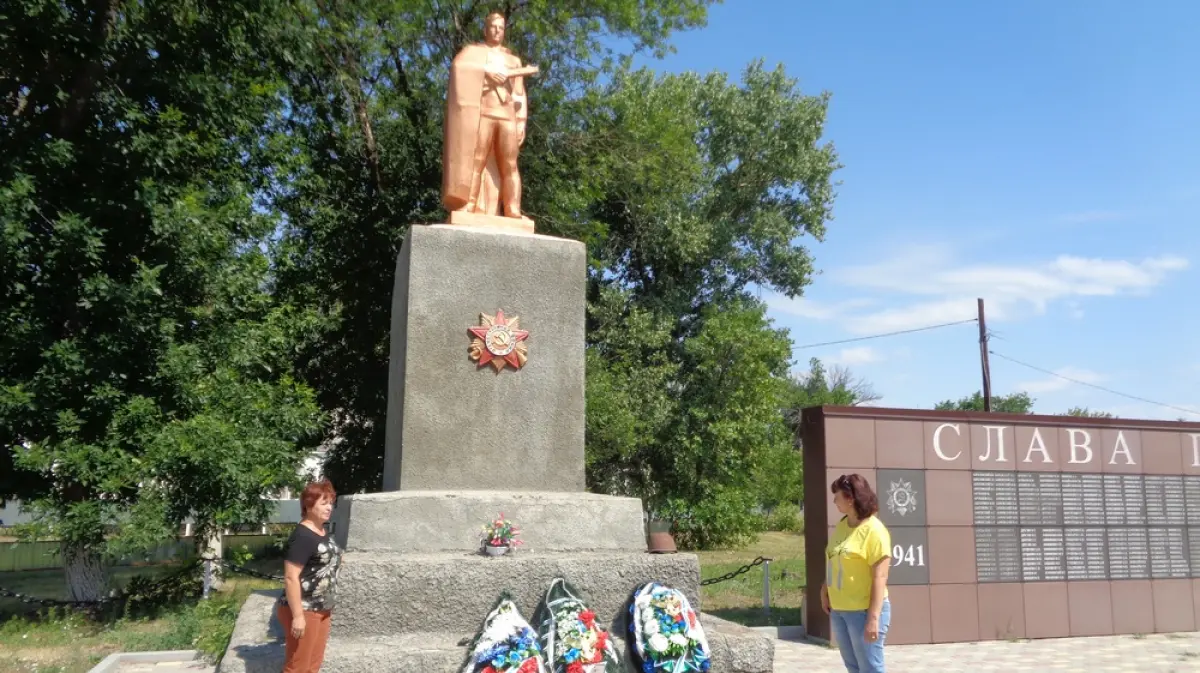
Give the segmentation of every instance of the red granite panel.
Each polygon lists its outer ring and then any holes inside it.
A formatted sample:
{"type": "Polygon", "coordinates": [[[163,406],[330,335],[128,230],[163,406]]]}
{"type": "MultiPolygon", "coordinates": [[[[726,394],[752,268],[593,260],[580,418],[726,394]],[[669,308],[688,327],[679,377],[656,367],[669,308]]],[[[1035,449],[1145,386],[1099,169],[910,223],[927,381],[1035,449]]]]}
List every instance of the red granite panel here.
{"type": "Polygon", "coordinates": [[[1185,632],[1194,630],[1197,622],[1195,616],[1195,605],[1191,588],[1192,580],[1180,579],[1181,580],[1152,580],[1153,592],[1155,632],[1162,633],[1185,632]]]}
{"type": "Polygon", "coordinates": [[[1150,580],[1135,580],[1131,581],[1111,581],[1111,588],[1113,619],[1113,631],[1117,634],[1144,634],[1153,633],[1155,625],[1152,589],[1150,580]]]}
{"type": "Polygon", "coordinates": [[[842,418],[833,417],[825,419],[825,446],[826,466],[832,468],[844,468],[840,472],[855,471],[874,467],[876,450],[874,421],[870,419],[842,418]]]}
{"type": "Polygon", "coordinates": [[[1023,584],[979,584],[977,591],[979,607],[979,624],[980,638],[984,640],[1004,640],[1026,637],[1025,610],[1023,584]]]}
{"type": "Polygon", "coordinates": [[[1192,595],[1195,623],[1200,624],[1200,579],[1191,579],[1192,587],[1192,595]]]}
{"type": "Polygon", "coordinates": [[[971,468],[970,431],[967,423],[952,423],[924,422],[925,464],[926,469],[937,470],[953,469],[966,470],[971,468]]]}
{"type": "Polygon", "coordinates": [[[979,470],[1016,470],[1015,450],[1016,446],[1014,425],[975,424],[970,426],[970,434],[972,469],[979,470]]]}
{"type": "Polygon", "coordinates": [[[973,524],[973,506],[971,473],[966,471],[930,470],[926,472],[926,510],[927,524],[931,526],[969,526],[973,524]]]}
{"type": "Polygon", "coordinates": [[[891,620],[885,645],[922,644],[931,642],[930,586],[890,586],[888,590],[891,607],[891,620]]]}
{"type": "Polygon", "coordinates": [[[1183,473],[1183,455],[1181,449],[1179,433],[1152,431],[1141,431],[1142,457],[1144,464],[1144,473],[1151,474],[1174,475],[1183,473]]]}
{"type": "Polygon", "coordinates": [[[1067,582],[1040,582],[1023,584],[1026,631],[1028,638],[1046,638],[1065,637],[1070,635],[1070,607],[1067,582]]]}
{"type": "Polygon", "coordinates": [[[1118,429],[1105,429],[1100,432],[1101,444],[1101,449],[1099,453],[1103,464],[1102,471],[1106,473],[1120,473],[1131,474],[1142,473],[1144,469],[1142,438],[1142,433],[1136,430],[1118,429]]]}
{"type": "Polygon", "coordinates": [[[980,633],[977,584],[948,585],[931,585],[930,592],[932,641],[936,643],[955,642],[966,642],[979,640],[980,633]]]}
{"type": "Polygon", "coordinates": [[[875,420],[876,468],[924,469],[924,424],[918,421],[875,420]]]}
{"type": "Polygon", "coordinates": [[[1114,632],[1112,603],[1110,583],[1105,581],[1087,582],[1068,582],[1068,591],[1070,618],[1070,636],[1091,636],[1110,635],[1114,632]]]}
{"type": "Polygon", "coordinates": [[[967,526],[937,526],[928,528],[930,584],[965,584],[977,582],[975,556],[975,547],[974,528],[967,526]]]}
{"type": "Polygon", "coordinates": [[[1059,443],[1059,432],[1052,428],[1042,428],[1034,426],[1017,426],[1015,430],[1017,452],[1016,457],[1018,471],[1060,471],[1062,461],[1059,443]]]}

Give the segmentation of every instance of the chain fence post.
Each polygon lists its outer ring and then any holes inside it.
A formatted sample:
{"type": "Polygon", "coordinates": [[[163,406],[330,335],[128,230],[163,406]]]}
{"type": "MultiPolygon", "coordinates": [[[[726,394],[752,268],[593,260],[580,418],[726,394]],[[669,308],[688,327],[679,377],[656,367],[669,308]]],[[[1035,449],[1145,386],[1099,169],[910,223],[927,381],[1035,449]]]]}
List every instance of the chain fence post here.
{"type": "Polygon", "coordinates": [[[771,610],[770,566],[771,558],[765,558],[763,562],[763,589],[762,593],[763,607],[763,612],[769,614],[771,610]]]}
{"type": "Polygon", "coordinates": [[[203,583],[202,598],[206,600],[209,596],[213,581],[213,559],[205,557],[204,560],[204,566],[203,583]]]}

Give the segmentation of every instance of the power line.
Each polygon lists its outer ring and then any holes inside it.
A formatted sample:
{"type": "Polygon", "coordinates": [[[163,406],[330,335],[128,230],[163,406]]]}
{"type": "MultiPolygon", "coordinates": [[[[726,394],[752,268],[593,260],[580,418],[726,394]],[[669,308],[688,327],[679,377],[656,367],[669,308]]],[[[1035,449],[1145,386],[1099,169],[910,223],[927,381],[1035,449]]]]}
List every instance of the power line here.
{"type": "Polygon", "coordinates": [[[1200,412],[1190,409],[1160,402],[1137,396],[1124,393],[1098,385],[1076,379],[1017,360],[994,351],[989,351],[990,354],[1000,358],[1027,368],[1077,384],[1086,386],[1119,396],[1145,403],[1170,409],[1192,415],[1200,416],[1200,412]]]}
{"type": "Polygon", "coordinates": [[[825,342],[810,344],[794,347],[794,350],[799,350],[834,345],[856,342],[930,330],[976,322],[976,318],[969,319],[946,323],[926,326],[922,327],[848,339],[825,342]]]}

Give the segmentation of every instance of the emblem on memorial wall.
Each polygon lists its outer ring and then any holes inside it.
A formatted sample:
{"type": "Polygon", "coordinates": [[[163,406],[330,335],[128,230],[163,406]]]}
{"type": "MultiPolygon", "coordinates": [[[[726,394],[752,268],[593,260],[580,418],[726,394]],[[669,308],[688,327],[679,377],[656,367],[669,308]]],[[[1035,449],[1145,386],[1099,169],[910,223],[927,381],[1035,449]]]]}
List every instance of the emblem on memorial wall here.
{"type": "Polygon", "coordinates": [[[887,494],[887,504],[891,512],[900,516],[905,516],[910,512],[916,510],[917,500],[917,496],[912,484],[912,482],[902,480],[891,482],[887,494]]]}
{"type": "Polygon", "coordinates": [[[521,368],[527,360],[528,347],[525,341],[529,335],[528,331],[519,329],[519,316],[507,319],[502,310],[498,310],[494,316],[480,313],[480,326],[468,328],[472,341],[469,348],[469,357],[480,366],[491,364],[498,373],[507,366],[517,369],[521,368]]]}

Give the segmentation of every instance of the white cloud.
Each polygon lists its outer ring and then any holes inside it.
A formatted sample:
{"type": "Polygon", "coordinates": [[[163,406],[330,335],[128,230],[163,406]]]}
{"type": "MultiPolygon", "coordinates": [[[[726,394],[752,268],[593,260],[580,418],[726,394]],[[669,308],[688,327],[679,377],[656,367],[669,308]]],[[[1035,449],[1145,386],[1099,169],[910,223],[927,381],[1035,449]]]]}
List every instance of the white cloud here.
{"type": "Polygon", "coordinates": [[[1055,371],[1056,376],[1019,383],[1015,386],[1015,390],[1021,390],[1033,394],[1042,394],[1062,390],[1076,385],[1070,379],[1084,383],[1097,384],[1104,380],[1104,376],[1091,370],[1069,367],[1064,367],[1055,371]]]}
{"type": "MultiPolygon", "coordinates": [[[[883,333],[972,318],[976,313],[976,297],[985,297],[988,321],[1014,319],[1029,313],[1043,314],[1052,303],[1086,297],[1145,294],[1165,281],[1169,275],[1189,268],[1188,260],[1174,254],[1135,260],[1088,258],[1066,255],[1039,262],[1002,264],[957,264],[950,248],[944,245],[910,245],[901,249],[891,258],[878,263],[848,267],[830,274],[835,281],[848,286],[894,295],[913,295],[927,298],[912,304],[867,313],[827,312],[822,319],[839,318],[854,334],[883,333]]],[[[1077,317],[1083,310],[1076,303],[1071,313],[1077,317]]]]}
{"type": "Polygon", "coordinates": [[[875,362],[879,362],[883,359],[882,354],[874,348],[864,346],[862,347],[854,347],[842,349],[839,353],[826,359],[828,363],[842,365],[850,367],[863,365],[875,362]]]}
{"type": "Polygon", "coordinates": [[[775,293],[771,293],[765,296],[765,301],[769,309],[792,316],[822,321],[830,320],[841,317],[848,311],[864,308],[874,304],[871,300],[859,299],[840,302],[836,305],[819,303],[803,297],[791,298],[775,293]]]}

